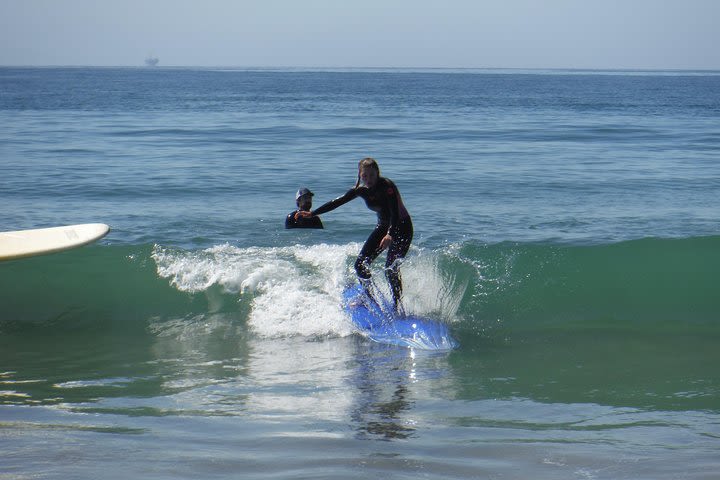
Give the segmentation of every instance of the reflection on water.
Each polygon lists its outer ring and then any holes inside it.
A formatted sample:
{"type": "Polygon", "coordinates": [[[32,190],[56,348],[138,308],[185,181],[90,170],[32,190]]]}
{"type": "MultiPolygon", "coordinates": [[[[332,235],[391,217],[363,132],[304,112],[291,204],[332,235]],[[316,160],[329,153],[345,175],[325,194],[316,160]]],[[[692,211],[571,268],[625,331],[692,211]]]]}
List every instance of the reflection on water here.
{"type": "MultiPolygon", "coordinates": [[[[303,478],[336,478],[332,474],[313,475],[315,469],[351,469],[350,478],[367,478],[367,473],[406,474],[413,464],[412,474],[433,472],[428,478],[470,478],[479,461],[489,476],[504,476],[521,464],[522,478],[532,478],[539,463],[562,469],[568,479],[584,464],[615,467],[618,456],[632,450],[656,462],[656,472],[691,461],[717,466],[717,409],[669,412],[662,409],[638,408],[651,395],[664,406],[717,405],[717,396],[698,395],[690,389],[677,390],[687,384],[689,366],[708,352],[673,360],[664,373],[672,400],[663,402],[657,385],[629,386],[650,375],[648,367],[655,354],[634,354],[632,369],[611,369],[612,383],[602,376],[612,358],[603,354],[610,343],[597,333],[590,339],[553,337],[553,346],[538,339],[472,350],[466,348],[444,353],[417,351],[372,343],[358,336],[334,338],[260,338],[248,334],[239,322],[221,315],[210,315],[149,323],[143,333],[65,331],[49,328],[45,336],[14,334],[0,338],[0,444],[23,469],[48,455],[33,445],[52,437],[54,445],[78,444],[72,452],[80,459],[101,449],[104,467],[108,458],[120,461],[116,446],[121,444],[130,458],[144,458],[136,469],[156,468],[157,458],[166,457],[166,467],[174,472],[176,463],[189,462],[198,469],[187,474],[197,479],[211,475],[218,461],[226,461],[228,477],[253,466],[258,477],[269,471],[279,472],[277,478],[304,465],[303,478]],[[592,399],[605,399],[629,404],[619,408],[610,401],[595,404],[592,399]],[[613,385],[614,392],[597,392],[596,385],[613,385]],[[159,452],[146,449],[160,441],[159,452]],[[111,438],[87,437],[90,432],[111,438]],[[668,451],[676,455],[665,461],[668,451]]],[[[613,345],[636,353],[643,344],[628,340],[624,344],[612,336],[613,345]]],[[[711,376],[706,384],[694,388],[715,392],[711,376]]],[[[536,478],[559,478],[554,472],[545,472],[536,478]]],[[[64,463],[70,471],[83,462],[64,463]]]]}
{"type": "Polygon", "coordinates": [[[538,402],[568,404],[576,403],[641,408],[717,410],[718,376],[708,359],[717,358],[716,339],[603,333],[522,337],[516,335],[511,345],[486,345],[481,349],[462,348],[450,353],[424,352],[375,344],[356,336],[337,338],[310,338],[306,337],[260,338],[248,333],[243,324],[224,314],[147,322],[145,327],[82,330],[43,325],[5,334],[0,339],[0,405],[60,405],[73,411],[94,409],[119,414],[233,416],[261,419],[295,418],[318,423],[333,422],[336,429],[349,429],[361,436],[388,439],[413,437],[424,417],[417,407],[433,399],[467,402],[488,399],[529,399],[538,402]],[[667,356],[668,351],[684,352],[682,356],[667,356]]]}
{"type": "Polygon", "coordinates": [[[218,314],[181,319],[149,322],[146,332],[138,337],[124,338],[122,342],[105,342],[98,338],[79,338],[72,332],[59,332],[38,351],[24,341],[5,344],[0,404],[47,405],[73,412],[117,415],[161,417],[171,416],[238,417],[250,422],[279,422],[308,430],[352,433],[358,439],[395,440],[411,438],[423,420],[414,409],[417,402],[428,398],[433,389],[445,388],[449,372],[446,353],[431,353],[374,344],[358,336],[316,339],[298,337],[265,339],[251,336],[233,320],[218,314]]]}
{"type": "Polygon", "coordinates": [[[350,415],[359,437],[376,436],[386,440],[405,439],[413,435],[415,422],[411,419],[411,410],[413,406],[411,382],[414,376],[414,351],[394,348],[382,348],[376,345],[365,344],[358,348],[353,376],[349,379],[350,387],[356,391],[354,408],[350,415]]]}
{"type": "Polygon", "coordinates": [[[352,429],[358,438],[390,440],[411,438],[420,421],[413,410],[417,399],[424,399],[436,388],[446,389],[450,373],[446,353],[416,352],[410,349],[379,345],[356,336],[341,338],[309,339],[305,337],[273,338],[237,337],[230,341],[235,347],[232,352],[202,347],[198,340],[205,325],[197,325],[194,330],[184,323],[181,329],[167,324],[153,349],[157,357],[195,358],[195,362],[176,365],[172,384],[165,382],[165,389],[170,390],[186,382],[186,391],[173,394],[175,407],[214,414],[239,415],[259,420],[282,421],[303,421],[311,428],[321,429],[332,423],[340,430],[352,429]],[[205,368],[206,378],[198,371],[198,366],[205,368]],[[195,405],[186,404],[190,398],[194,398],[195,405]],[[203,358],[198,357],[203,350],[207,355],[203,358]]]}

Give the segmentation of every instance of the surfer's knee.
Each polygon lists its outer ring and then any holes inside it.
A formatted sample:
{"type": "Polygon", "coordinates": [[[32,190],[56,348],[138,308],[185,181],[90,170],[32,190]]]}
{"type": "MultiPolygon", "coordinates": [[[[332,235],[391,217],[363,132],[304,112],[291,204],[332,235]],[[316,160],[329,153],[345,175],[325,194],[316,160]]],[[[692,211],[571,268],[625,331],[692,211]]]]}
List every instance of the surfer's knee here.
{"type": "Polygon", "coordinates": [[[354,265],[355,270],[359,278],[364,279],[368,279],[372,276],[368,267],[367,262],[364,258],[358,257],[354,265]]]}

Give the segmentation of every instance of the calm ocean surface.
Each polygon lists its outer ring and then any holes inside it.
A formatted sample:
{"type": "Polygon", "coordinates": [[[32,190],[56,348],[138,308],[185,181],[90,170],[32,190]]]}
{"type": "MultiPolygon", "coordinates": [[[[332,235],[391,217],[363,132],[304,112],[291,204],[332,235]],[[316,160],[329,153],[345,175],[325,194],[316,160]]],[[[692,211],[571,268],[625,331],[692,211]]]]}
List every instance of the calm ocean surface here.
{"type": "Polygon", "coordinates": [[[108,223],[113,231],[97,244],[64,253],[0,263],[0,479],[250,478],[717,479],[720,466],[720,72],[167,69],[163,68],[0,68],[0,231],[92,222],[108,223]],[[374,215],[358,200],[324,216],[325,231],[286,231],[282,224],[301,185],[315,191],[315,206],[344,193],[355,181],[357,161],[367,155],[377,158],[383,174],[397,183],[415,224],[415,244],[402,268],[408,310],[447,322],[461,346],[452,352],[426,352],[373,344],[354,333],[339,306],[343,286],[352,278],[352,262],[374,224],[374,215]]]}

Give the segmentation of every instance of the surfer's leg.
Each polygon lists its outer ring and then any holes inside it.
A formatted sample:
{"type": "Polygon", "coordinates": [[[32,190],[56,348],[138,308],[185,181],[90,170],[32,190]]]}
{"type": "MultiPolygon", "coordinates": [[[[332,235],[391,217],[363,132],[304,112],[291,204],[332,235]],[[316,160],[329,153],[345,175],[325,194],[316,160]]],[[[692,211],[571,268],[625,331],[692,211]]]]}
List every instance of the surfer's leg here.
{"type": "Polygon", "coordinates": [[[395,312],[399,311],[400,302],[402,295],[402,282],[401,277],[398,266],[397,261],[392,265],[385,269],[385,273],[386,277],[391,289],[394,304],[395,312]]]}
{"type": "Polygon", "coordinates": [[[394,239],[388,251],[385,267],[385,274],[391,289],[395,311],[401,312],[402,285],[402,281],[399,269],[401,259],[404,258],[409,250],[413,235],[413,231],[412,222],[403,222],[400,226],[401,234],[398,239],[394,239]]]}
{"type": "Polygon", "coordinates": [[[366,294],[372,301],[377,302],[374,298],[371,278],[370,265],[377,257],[381,252],[379,245],[381,240],[384,235],[384,231],[377,226],[370,235],[363,246],[355,262],[354,266],[360,282],[364,289],[366,294]]]}
{"type": "Polygon", "coordinates": [[[380,247],[380,243],[385,234],[381,228],[376,227],[370,235],[363,246],[355,262],[354,267],[360,279],[364,279],[366,280],[371,278],[370,265],[377,257],[381,252],[380,247]]]}

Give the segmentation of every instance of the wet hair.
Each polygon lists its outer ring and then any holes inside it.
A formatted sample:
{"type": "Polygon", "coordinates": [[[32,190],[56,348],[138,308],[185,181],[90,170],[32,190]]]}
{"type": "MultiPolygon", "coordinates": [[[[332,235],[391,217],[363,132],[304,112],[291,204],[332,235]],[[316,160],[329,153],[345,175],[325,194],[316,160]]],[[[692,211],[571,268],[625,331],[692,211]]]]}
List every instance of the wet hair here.
{"type": "Polygon", "coordinates": [[[355,188],[359,187],[361,181],[360,178],[361,170],[365,168],[373,168],[376,172],[379,178],[380,172],[379,166],[374,158],[366,157],[361,160],[358,164],[358,173],[355,188]]]}

